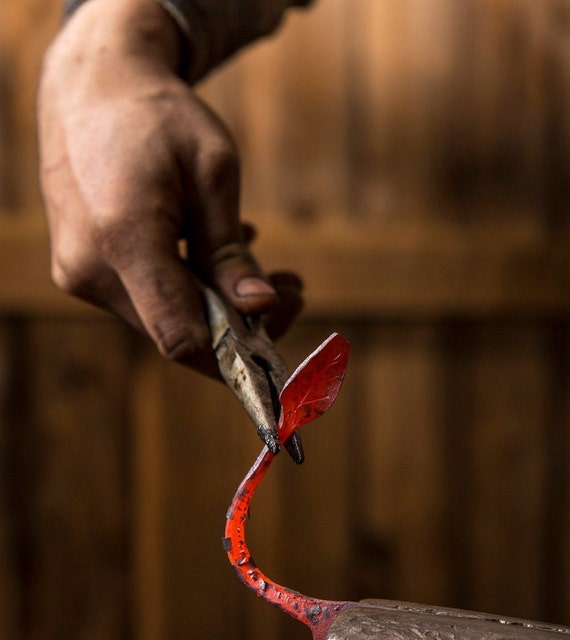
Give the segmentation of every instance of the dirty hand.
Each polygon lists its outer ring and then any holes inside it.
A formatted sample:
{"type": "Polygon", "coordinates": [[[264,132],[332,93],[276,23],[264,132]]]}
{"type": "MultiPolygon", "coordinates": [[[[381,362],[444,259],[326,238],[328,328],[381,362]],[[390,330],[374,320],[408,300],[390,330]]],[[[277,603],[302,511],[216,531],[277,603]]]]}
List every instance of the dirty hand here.
{"type": "Polygon", "coordinates": [[[235,148],[224,126],[176,74],[179,63],[180,34],[170,16],[153,0],[91,0],[77,10],[52,45],[44,64],[38,104],[42,185],[50,228],[53,280],[62,290],[109,310],[150,335],[163,355],[214,376],[217,371],[204,318],[197,276],[218,289],[242,313],[273,313],[275,333],[283,332],[301,307],[300,284],[296,276],[282,274],[273,281],[263,274],[249,250],[239,218],[239,167],[235,148]],[[179,238],[188,240],[188,264],[179,258],[179,238]]]}

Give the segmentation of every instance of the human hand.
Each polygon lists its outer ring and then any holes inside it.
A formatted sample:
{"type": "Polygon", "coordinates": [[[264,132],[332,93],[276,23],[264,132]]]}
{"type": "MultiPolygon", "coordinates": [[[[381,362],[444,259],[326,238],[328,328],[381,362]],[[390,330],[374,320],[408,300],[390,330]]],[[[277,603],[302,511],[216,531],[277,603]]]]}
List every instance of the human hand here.
{"type": "Polygon", "coordinates": [[[50,229],[53,278],[58,288],[113,312],[152,337],[163,355],[217,377],[217,368],[209,344],[209,332],[203,317],[199,279],[220,291],[242,313],[269,314],[274,336],[283,331],[301,308],[300,283],[296,276],[281,274],[271,283],[250,253],[239,217],[239,164],[235,147],[223,124],[176,74],[179,58],[179,34],[172,20],[154,0],[91,0],[77,11],[57,38],[46,57],[40,88],[38,109],[42,184],[50,229]],[[180,258],[179,240],[187,238],[189,264],[180,258]]]}

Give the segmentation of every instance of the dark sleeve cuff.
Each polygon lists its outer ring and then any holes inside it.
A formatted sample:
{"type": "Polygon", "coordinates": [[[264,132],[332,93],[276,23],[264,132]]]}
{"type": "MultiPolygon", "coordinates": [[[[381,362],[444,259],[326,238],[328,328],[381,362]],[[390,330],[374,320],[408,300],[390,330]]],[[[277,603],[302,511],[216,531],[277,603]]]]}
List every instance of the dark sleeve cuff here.
{"type": "Polygon", "coordinates": [[[85,2],[87,0],[66,0],[64,4],[64,17],[68,17],[69,16],[74,12],[76,8],[85,2]]]}
{"type": "Polygon", "coordinates": [[[171,15],[177,22],[188,41],[190,63],[187,76],[190,81],[197,81],[240,49],[256,40],[273,32],[280,22],[286,10],[290,7],[308,6],[314,0],[157,0],[171,15]]]}

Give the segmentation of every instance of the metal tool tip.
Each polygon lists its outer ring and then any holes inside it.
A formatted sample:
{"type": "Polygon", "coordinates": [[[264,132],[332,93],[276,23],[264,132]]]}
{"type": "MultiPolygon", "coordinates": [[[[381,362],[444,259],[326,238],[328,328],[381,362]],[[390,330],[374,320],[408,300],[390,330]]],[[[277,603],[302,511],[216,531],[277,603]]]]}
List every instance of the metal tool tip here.
{"type": "Polygon", "coordinates": [[[299,465],[303,463],[305,458],[304,450],[302,442],[300,436],[295,433],[285,442],[285,447],[289,454],[291,458],[295,463],[299,465]]]}
{"type": "Polygon", "coordinates": [[[260,424],[257,428],[257,432],[259,436],[264,443],[268,448],[271,453],[275,455],[279,452],[280,448],[280,443],[277,434],[266,426],[260,424]]]}

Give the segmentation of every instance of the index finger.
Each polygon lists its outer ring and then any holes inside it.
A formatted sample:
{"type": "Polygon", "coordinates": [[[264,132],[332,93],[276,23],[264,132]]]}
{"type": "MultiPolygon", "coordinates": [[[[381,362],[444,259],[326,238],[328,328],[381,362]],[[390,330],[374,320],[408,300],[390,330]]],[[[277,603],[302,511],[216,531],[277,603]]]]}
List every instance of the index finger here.
{"type": "Polygon", "coordinates": [[[118,228],[100,231],[98,240],[102,251],[120,279],[146,331],[156,344],[161,354],[167,358],[199,370],[212,377],[220,377],[210,343],[210,335],[204,316],[198,282],[178,254],[178,234],[168,215],[149,211],[128,223],[129,215],[119,216],[118,228]]]}

